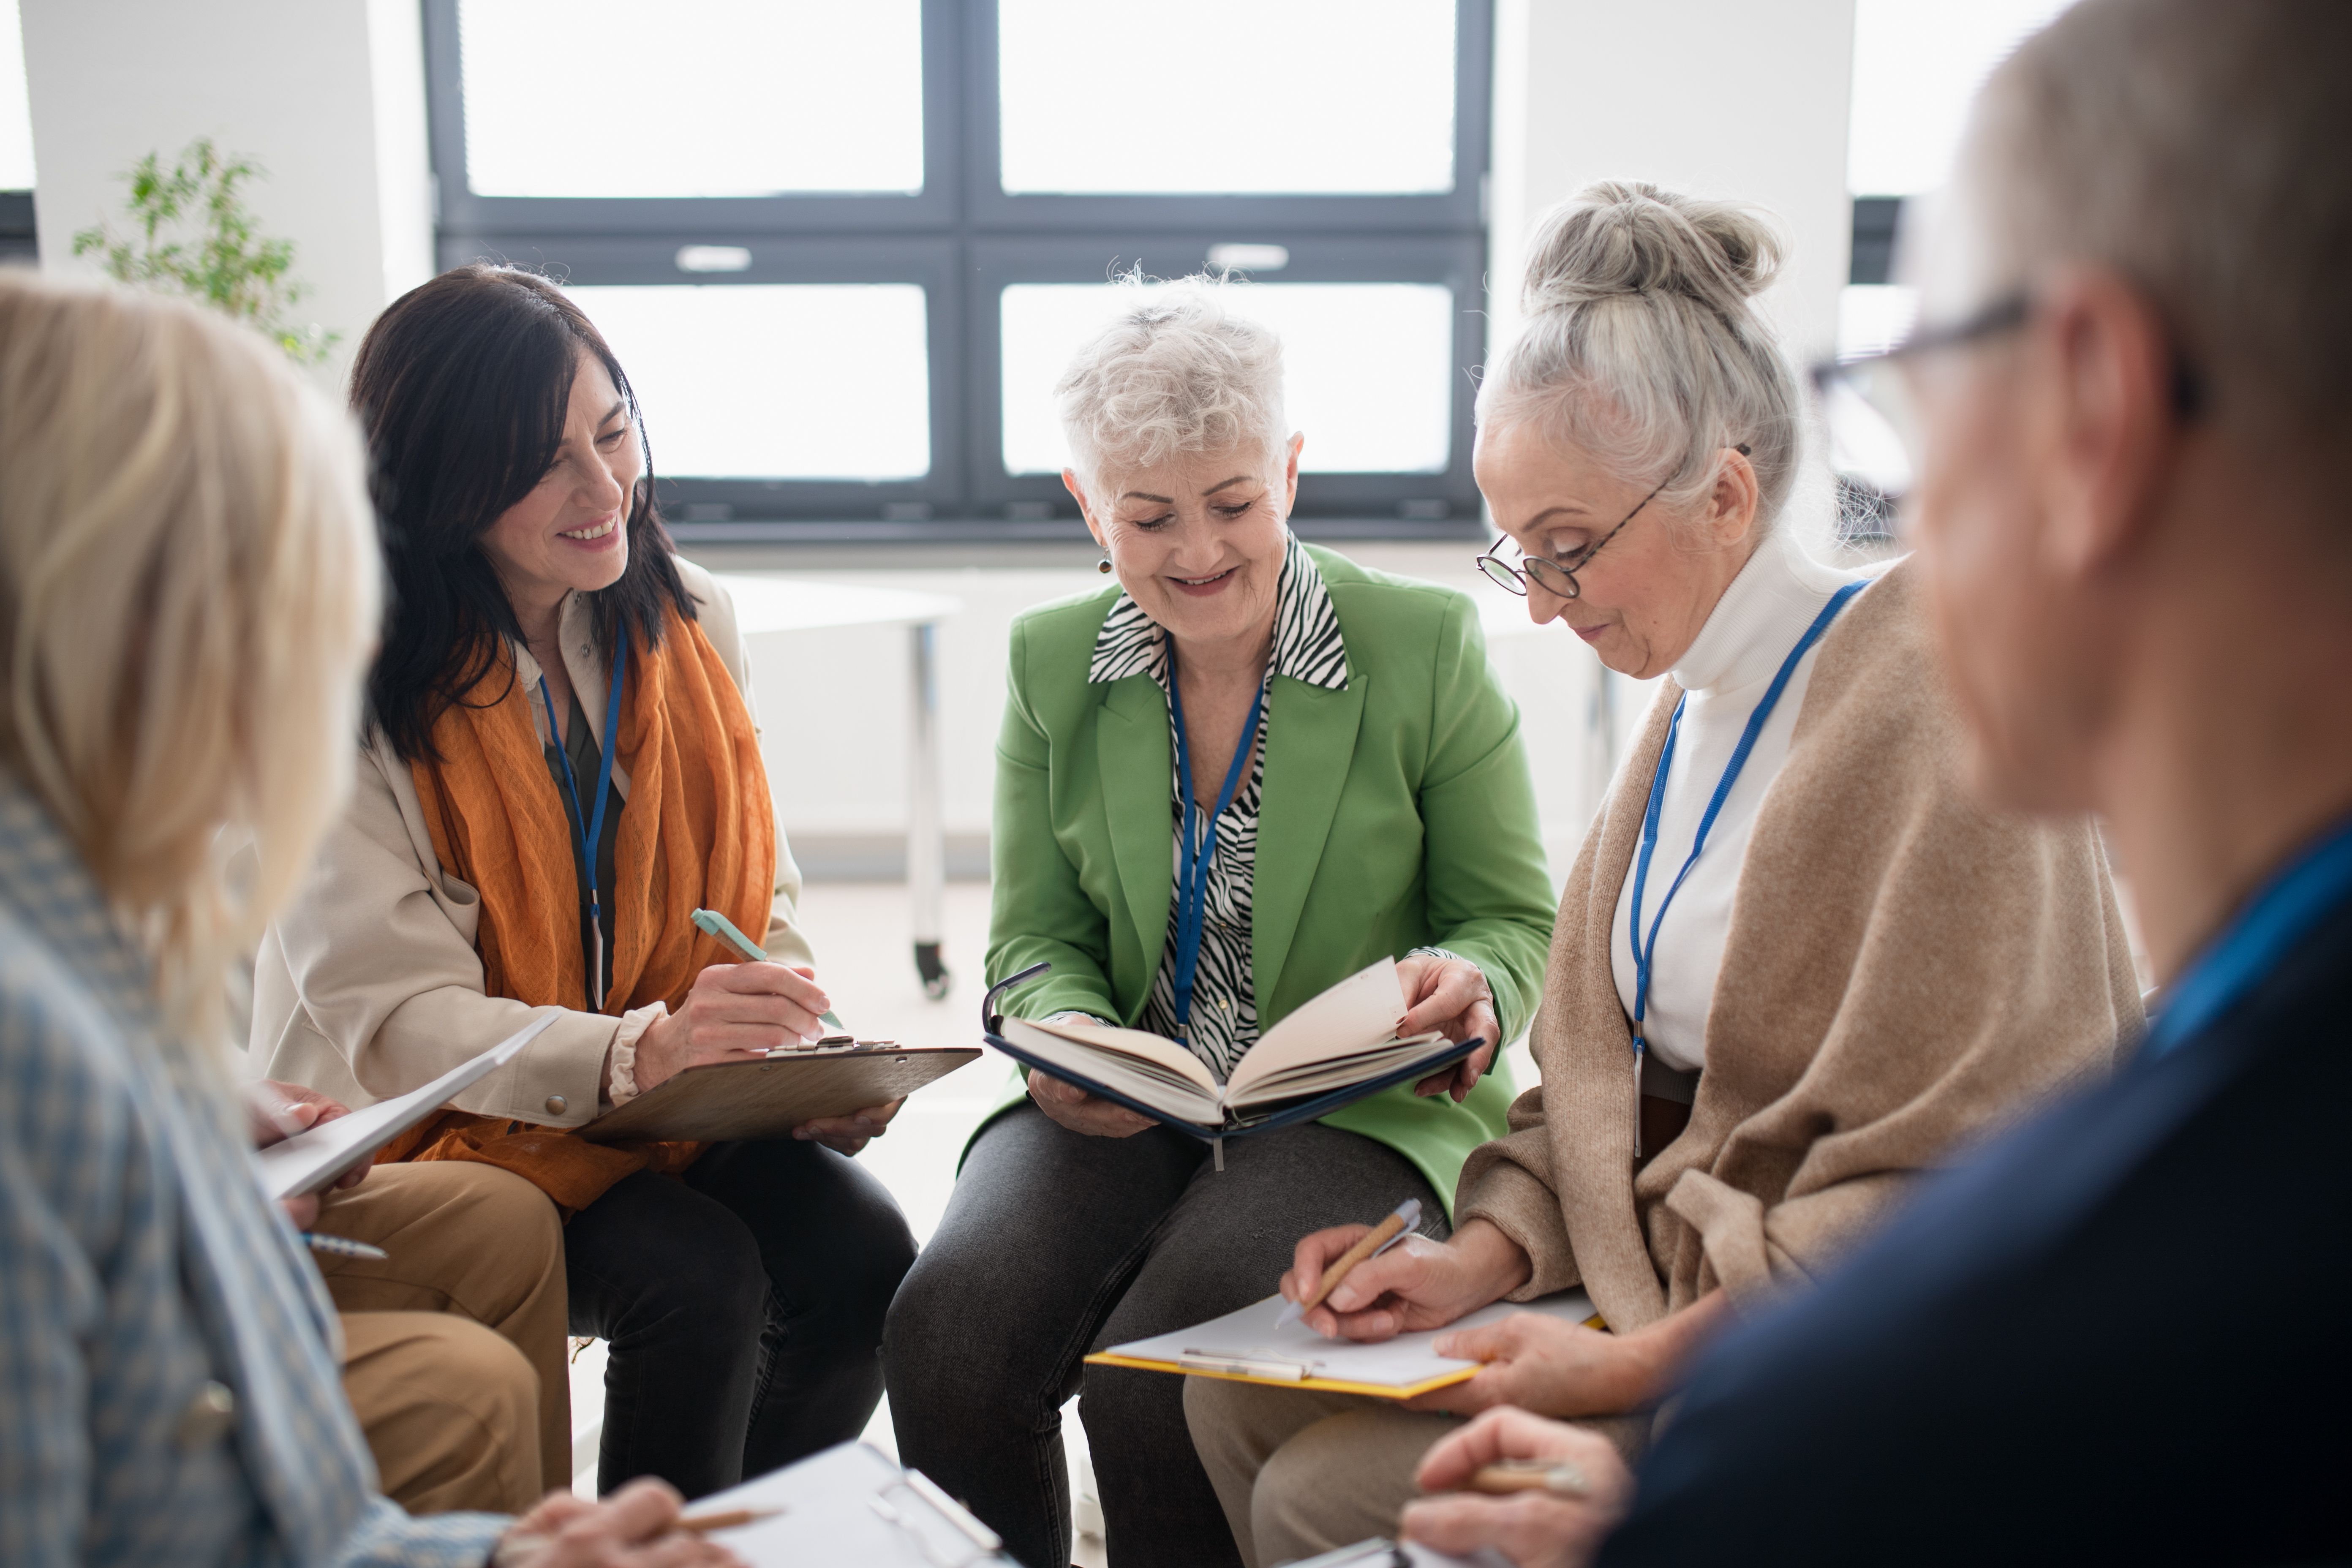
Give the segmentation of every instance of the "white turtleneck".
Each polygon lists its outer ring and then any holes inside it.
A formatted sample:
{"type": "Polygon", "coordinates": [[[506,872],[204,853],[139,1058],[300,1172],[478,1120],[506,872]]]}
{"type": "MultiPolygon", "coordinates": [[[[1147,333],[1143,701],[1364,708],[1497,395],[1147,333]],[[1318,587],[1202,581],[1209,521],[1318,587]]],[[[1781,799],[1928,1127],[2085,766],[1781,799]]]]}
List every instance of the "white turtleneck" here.
{"type": "MultiPolygon", "coordinates": [[[[1833,570],[1810,559],[1794,542],[1778,531],[1762,542],[1728,587],[1672,674],[1687,695],[1661,809],[1660,832],[1643,898],[1645,928],[1690,852],[1698,825],[1751,714],[1790,650],[1836,591],[1864,574],[1833,570]]],[[[1669,907],[1657,936],[1643,1035],[1660,1064],[1687,1073],[1706,1066],[1706,1026],[1727,938],[1737,882],[1758,808],[1784,763],[1821,645],[1801,658],[1710,832],[1706,847],[1669,907]]],[[[1613,973],[1622,1003],[1631,1018],[1637,991],[1630,925],[1634,871],[1630,866],[1616,907],[1611,943],[1613,973]]]]}

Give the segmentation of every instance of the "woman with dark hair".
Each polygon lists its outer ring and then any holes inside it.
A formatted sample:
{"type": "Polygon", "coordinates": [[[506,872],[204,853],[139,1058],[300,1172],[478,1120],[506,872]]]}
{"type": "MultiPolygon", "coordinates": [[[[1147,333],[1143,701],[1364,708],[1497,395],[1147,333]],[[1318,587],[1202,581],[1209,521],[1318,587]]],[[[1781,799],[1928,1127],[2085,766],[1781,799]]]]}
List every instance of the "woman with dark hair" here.
{"type": "Polygon", "coordinates": [[[564,1211],[572,1331],[610,1342],[600,1489],[654,1473],[693,1498],[856,1435],[879,1400],[882,1318],[915,1249],[900,1213],[879,1184],[847,1159],[887,1125],[895,1104],[797,1129],[792,1141],[593,1146],[568,1131],[688,1068],[814,1038],[828,1005],[794,915],[800,879],[772,814],[732,601],[708,574],[676,556],[656,510],[641,421],[625,374],[596,329],[554,283],[513,268],[475,265],[446,272],[394,302],[370,330],[353,368],[353,398],[370,448],[392,600],[368,688],[370,715],[353,803],[321,850],[319,869],[265,939],[257,971],[253,1056],[267,1070],[356,1106],[417,1088],[544,1013],[554,1020],[523,1052],[386,1154],[486,1162],[525,1175],[564,1211]],[[770,963],[738,963],[688,918],[706,906],[765,936],[770,963]]]}

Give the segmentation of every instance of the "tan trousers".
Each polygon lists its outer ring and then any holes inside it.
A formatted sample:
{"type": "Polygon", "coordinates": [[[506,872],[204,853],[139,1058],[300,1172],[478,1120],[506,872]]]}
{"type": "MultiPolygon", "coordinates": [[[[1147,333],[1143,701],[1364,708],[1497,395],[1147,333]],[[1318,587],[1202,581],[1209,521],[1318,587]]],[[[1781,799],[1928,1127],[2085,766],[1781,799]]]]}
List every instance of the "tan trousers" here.
{"type": "Polygon", "coordinates": [[[384,1493],[416,1513],[467,1509],[520,1512],[548,1489],[569,1486],[571,1456],[566,1290],[560,1215],[545,1194],[512,1173],[468,1162],[376,1166],[358,1187],[329,1194],[315,1229],[382,1247],[391,1255],[382,1261],[313,1253],[343,1320],[345,1387],[377,1460],[384,1493]]]}
{"type": "Polygon", "coordinates": [[[1183,1406],[1192,1438],[1248,1568],[1268,1568],[1379,1536],[1393,1536],[1403,1505],[1419,1494],[1412,1479],[1423,1453],[1459,1423],[1453,1415],[1403,1410],[1389,1400],[1318,1393],[1202,1377],[1187,1377],[1183,1406]]]}

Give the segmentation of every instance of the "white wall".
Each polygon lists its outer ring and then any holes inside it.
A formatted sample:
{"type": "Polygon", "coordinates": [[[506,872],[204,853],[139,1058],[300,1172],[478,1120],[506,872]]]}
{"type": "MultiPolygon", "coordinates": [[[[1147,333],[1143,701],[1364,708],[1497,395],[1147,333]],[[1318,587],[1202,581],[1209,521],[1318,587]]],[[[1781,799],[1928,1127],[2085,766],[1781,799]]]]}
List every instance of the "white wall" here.
{"type": "Polygon", "coordinates": [[[1490,195],[1491,273],[1499,331],[1515,313],[1522,236],[1544,209],[1600,179],[1640,179],[1693,195],[1752,202],[1779,215],[1793,243],[1793,261],[1765,301],[1799,359],[1834,346],[1839,291],[1848,275],[1851,222],[1846,184],[1854,0],[1498,0],[1495,173],[1490,195]]]}
{"type": "Polygon", "coordinates": [[[296,243],[294,272],[312,289],[299,311],[342,335],[321,382],[338,385],[362,331],[388,300],[431,275],[433,259],[419,6],[415,0],[238,0],[235,5],[172,0],[22,0],[21,15],[38,180],[36,197],[43,269],[64,272],[94,269],[95,258],[71,257],[71,235],[105,216],[122,227],[123,172],[150,151],[170,159],[199,135],[258,162],[269,175],[249,188],[248,199],[265,232],[296,243]]]}

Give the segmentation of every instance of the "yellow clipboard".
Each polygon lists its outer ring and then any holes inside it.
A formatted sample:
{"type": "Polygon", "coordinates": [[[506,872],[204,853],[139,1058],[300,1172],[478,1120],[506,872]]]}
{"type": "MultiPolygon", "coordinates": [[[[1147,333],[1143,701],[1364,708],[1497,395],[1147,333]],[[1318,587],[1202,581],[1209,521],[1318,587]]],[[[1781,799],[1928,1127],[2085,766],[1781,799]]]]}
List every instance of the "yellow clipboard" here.
{"type": "Polygon", "coordinates": [[[1114,1366],[1255,1384],[1265,1386],[1362,1395],[1401,1401],[1470,1380],[1483,1368],[1477,1364],[1466,1364],[1451,1372],[1409,1385],[1373,1384],[1307,1376],[1295,1379],[1212,1368],[1172,1362],[1135,1358],[1105,1352],[1084,1357],[1087,1364],[1114,1366]]]}
{"type": "Polygon", "coordinates": [[[1468,1381],[1481,1371],[1480,1363],[1444,1362],[1441,1369],[1403,1382],[1369,1380],[1363,1374],[1402,1350],[1408,1365],[1397,1370],[1409,1375],[1443,1358],[1399,1342],[1433,1341],[1437,1334],[1486,1324],[1528,1310],[1606,1331],[1606,1325],[1582,1290],[1570,1290],[1528,1304],[1499,1302],[1468,1315],[1444,1330],[1425,1331],[1376,1345],[1322,1341],[1297,1324],[1285,1330],[1271,1321],[1283,1303],[1274,1297],[1195,1328],[1124,1344],[1086,1356],[1085,1363],[1402,1401],[1468,1381]],[[1317,1373],[1327,1358],[1360,1364],[1330,1368],[1335,1376],[1317,1373]],[[1236,1343],[1256,1347],[1242,1350],[1225,1348],[1236,1343]]]}

